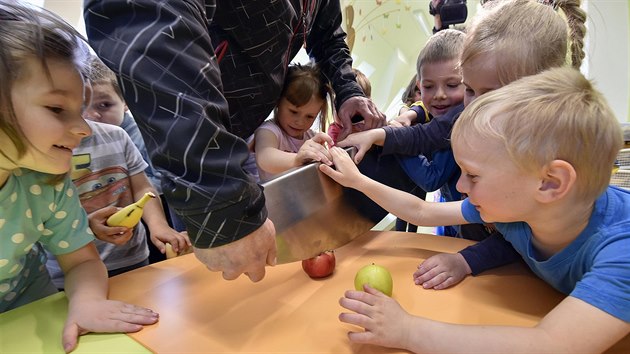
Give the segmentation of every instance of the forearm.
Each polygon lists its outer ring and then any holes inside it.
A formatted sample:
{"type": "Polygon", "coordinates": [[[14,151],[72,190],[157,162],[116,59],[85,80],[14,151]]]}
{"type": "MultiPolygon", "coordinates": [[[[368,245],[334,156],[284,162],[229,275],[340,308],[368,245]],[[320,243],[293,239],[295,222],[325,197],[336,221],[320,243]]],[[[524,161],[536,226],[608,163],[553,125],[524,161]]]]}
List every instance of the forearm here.
{"type": "Polygon", "coordinates": [[[569,352],[560,340],[554,340],[545,330],[537,328],[498,326],[464,325],[444,323],[416,317],[414,327],[416,331],[409,336],[410,342],[406,349],[416,353],[539,353],[556,353],[569,352]]]}
{"type": "Polygon", "coordinates": [[[410,127],[402,128],[384,127],[386,135],[383,147],[383,154],[387,154],[396,153],[404,155],[423,155],[430,156],[436,151],[448,148],[450,147],[450,133],[454,123],[463,110],[463,105],[459,105],[448,112],[444,115],[438,117],[434,117],[430,122],[423,124],[417,124],[410,127]]]}
{"type": "Polygon", "coordinates": [[[360,191],[390,213],[408,222],[421,226],[457,225],[466,223],[460,211],[461,206],[461,202],[439,203],[429,203],[413,195],[397,189],[388,186],[362,175],[358,178],[358,182],[354,188],[360,191]]]}
{"type": "Polygon", "coordinates": [[[108,283],[107,270],[102,261],[98,258],[94,258],[83,262],[75,266],[65,273],[64,289],[71,305],[86,299],[95,300],[106,299],[108,292],[108,283]]]}
{"type": "Polygon", "coordinates": [[[365,96],[357,82],[354,74],[352,71],[352,59],[350,55],[350,51],[345,41],[346,34],[341,27],[342,19],[340,5],[339,1],[323,1],[318,3],[319,11],[313,22],[313,27],[307,38],[307,50],[310,56],[315,58],[322,71],[331,81],[335,94],[337,110],[348,99],[355,96],[365,96]]]}
{"type": "Polygon", "coordinates": [[[297,154],[283,151],[273,148],[265,148],[256,152],[256,161],[259,168],[270,174],[276,174],[284,172],[292,168],[300,166],[296,158],[297,154]]]}

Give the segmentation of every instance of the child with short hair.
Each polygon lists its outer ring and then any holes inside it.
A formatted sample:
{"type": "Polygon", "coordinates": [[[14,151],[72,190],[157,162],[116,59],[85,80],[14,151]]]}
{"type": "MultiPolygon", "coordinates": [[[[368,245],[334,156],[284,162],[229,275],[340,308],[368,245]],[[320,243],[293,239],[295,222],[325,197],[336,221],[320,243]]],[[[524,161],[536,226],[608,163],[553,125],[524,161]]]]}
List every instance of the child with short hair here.
{"type": "Polygon", "coordinates": [[[332,146],[333,141],[325,132],[328,111],[327,106],[332,93],[330,86],[314,63],[304,65],[296,64],[289,67],[280,99],[274,112],[274,117],[266,121],[256,130],[253,148],[261,182],[266,181],[292,168],[314,161],[330,164],[330,157],[325,144],[332,146]],[[310,128],[319,115],[321,131],[317,133],[310,128]]]}
{"type": "Polygon", "coordinates": [[[412,126],[420,116],[419,123],[427,123],[434,117],[443,115],[456,106],[460,106],[463,101],[464,89],[461,80],[461,74],[459,70],[459,61],[465,36],[463,32],[451,29],[446,29],[431,36],[417,58],[417,85],[420,89],[421,105],[413,105],[406,111],[389,123],[393,126],[412,126]]]}
{"type": "MultiPolygon", "coordinates": [[[[99,122],[119,126],[124,129],[140,152],[144,160],[148,164],[145,173],[160,196],[162,196],[161,177],[161,173],[154,168],[147,151],[144,140],[136,123],[130,113],[126,104],[121,90],[114,72],[107,67],[98,57],[93,56],[90,60],[89,80],[91,84],[92,92],[92,102],[86,111],[86,115],[88,119],[99,122]]],[[[177,215],[166,202],[164,198],[161,198],[164,207],[170,219],[170,223],[175,230],[180,231],[185,231],[185,226],[177,215]]],[[[164,251],[159,246],[158,248],[162,252],[164,251]]]]}
{"type": "Polygon", "coordinates": [[[362,175],[344,150],[336,147],[330,150],[336,170],[328,166],[320,166],[321,171],[345,186],[360,190],[392,213],[397,213],[420,225],[458,224],[492,222],[523,258],[532,271],[555,288],[568,296],[534,327],[470,326],[440,323],[405,313],[395,300],[368,286],[363,291],[347,291],[340,302],[343,307],[355,313],[341,313],[341,321],[363,327],[365,331],[349,333],[350,341],[407,349],[416,352],[452,352],[464,350],[475,352],[603,352],[630,332],[630,192],[609,185],[611,169],[617,154],[623,143],[619,124],[602,95],[575,69],[557,68],[524,78],[482,96],[467,106],[453,128],[452,144],[456,159],[462,170],[457,189],[469,196],[463,202],[429,203],[405,193],[385,186],[362,175]]]}
{"type": "Polygon", "coordinates": [[[81,116],[86,98],[86,91],[81,64],[88,56],[87,46],[79,40],[80,36],[73,28],[55,15],[45,10],[11,1],[0,0],[0,78],[0,133],[3,142],[0,146],[0,273],[0,313],[47,296],[56,292],[44,265],[45,256],[41,247],[56,255],[66,276],[66,293],[69,300],[68,314],[62,336],[63,349],[68,353],[76,347],[79,335],[91,332],[138,332],[144,325],[156,323],[159,315],[151,310],[107,299],[107,280],[105,266],[98,256],[85,212],[81,207],[76,190],[66,174],[71,168],[72,149],[92,132],[81,116]]]}
{"type": "MultiPolygon", "coordinates": [[[[465,103],[484,93],[502,86],[523,76],[537,73],[545,69],[564,65],[566,60],[567,46],[567,31],[570,39],[569,43],[572,66],[579,67],[584,56],[583,43],[585,32],[585,13],[580,7],[580,0],[555,0],[553,7],[529,0],[488,1],[495,4],[492,8],[479,12],[473,20],[467,33],[465,47],[475,44],[473,49],[479,56],[467,56],[475,65],[474,72],[480,80],[479,87],[472,88],[464,81],[466,88],[464,99],[465,103]]],[[[398,154],[415,156],[419,154],[427,155],[450,146],[450,131],[460,112],[452,111],[444,115],[436,117],[426,124],[416,124],[410,127],[383,127],[349,135],[346,139],[337,143],[339,147],[355,146],[359,148],[354,161],[359,162],[373,144],[383,146],[382,154],[398,154]]]]}

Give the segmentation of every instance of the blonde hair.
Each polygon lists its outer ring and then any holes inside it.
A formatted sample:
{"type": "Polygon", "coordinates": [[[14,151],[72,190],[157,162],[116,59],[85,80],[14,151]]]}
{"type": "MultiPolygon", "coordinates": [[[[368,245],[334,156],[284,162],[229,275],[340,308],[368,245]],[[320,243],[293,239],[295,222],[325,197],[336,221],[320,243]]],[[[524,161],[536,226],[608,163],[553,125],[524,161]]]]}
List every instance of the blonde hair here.
{"type": "Polygon", "coordinates": [[[586,15],[580,7],[580,0],[555,0],[554,7],[529,0],[500,1],[490,8],[479,13],[471,25],[465,42],[461,60],[461,65],[481,55],[489,54],[498,59],[496,68],[500,82],[506,84],[525,76],[535,74],[550,68],[562,66],[567,62],[568,36],[571,40],[571,67],[579,68],[584,57],[583,42],[586,29],[585,25],[586,15]],[[553,8],[561,9],[565,16],[558,14],[553,8]]]}
{"type": "MultiPolygon", "coordinates": [[[[36,59],[43,67],[50,81],[50,75],[48,71],[47,60],[61,60],[74,64],[81,74],[85,76],[84,64],[89,54],[88,47],[79,33],[72,27],[52,12],[26,4],[22,4],[18,2],[1,0],[0,5],[0,130],[8,136],[16,150],[18,159],[25,154],[29,143],[19,125],[12,102],[11,93],[14,85],[19,81],[30,75],[25,64],[28,59],[36,59]]],[[[11,160],[4,149],[10,142],[3,142],[0,153],[5,158],[11,160]]]]}
{"type": "Polygon", "coordinates": [[[462,53],[465,35],[462,31],[451,29],[445,29],[434,34],[430,37],[418,56],[416,65],[417,73],[417,78],[421,79],[421,69],[424,64],[442,62],[452,60],[459,60],[462,53]]]}
{"type": "Polygon", "coordinates": [[[356,77],[356,80],[359,85],[366,96],[367,98],[371,98],[371,84],[369,80],[365,74],[359,70],[355,68],[352,69],[356,77]]]}
{"type": "Polygon", "coordinates": [[[92,56],[89,61],[89,69],[87,75],[88,80],[92,85],[103,84],[107,84],[111,85],[115,92],[123,102],[124,98],[121,89],[118,83],[117,78],[114,72],[110,69],[96,56],[92,56]]]}
{"type": "MultiPolygon", "coordinates": [[[[317,65],[313,63],[303,65],[301,64],[296,64],[289,66],[282,91],[281,96],[297,107],[301,107],[309,102],[313,96],[323,99],[324,103],[319,117],[320,121],[320,131],[324,133],[328,122],[328,107],[329,101],[333,96],[333,92],[330,84],[322,73],[317,65]]],[[[275,114],[277,117],[277,107],[275,114]]]]}
{"type": "Polygon", "coordinates": [[[501,88],[483,95],[468,105],[455,124],[452,133],[452,140],[459,143],[466,143],[491,140],[501,142],[513,162],[525,172],[537,172],[544,166],[554,160],[564,160],[573,166],[577,175],[576,183],[578,196],[587,200],[594,200],[606,189],[610,181],[611,171],[617,154],[623,143],[621,128],[605,99],[579,71],[571,68],[554,68],[537,75],[525,77],[501,88]]]}

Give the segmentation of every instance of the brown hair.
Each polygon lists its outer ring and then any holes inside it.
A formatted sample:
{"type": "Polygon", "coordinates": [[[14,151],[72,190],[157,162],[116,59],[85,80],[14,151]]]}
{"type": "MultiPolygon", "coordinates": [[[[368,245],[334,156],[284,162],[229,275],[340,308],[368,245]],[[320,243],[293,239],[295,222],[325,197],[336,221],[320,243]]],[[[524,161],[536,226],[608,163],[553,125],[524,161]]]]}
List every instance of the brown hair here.
{"type": "Polygon", "coordinates": [[[594,201],[609,185],[612,167],[618,152],[623,145],[621,128],[605,99],[578,70],[568,67],[551,69],[537,75],[527,76],[510,84],[481,96],[468,105],[455,124],[452,133],[452,141],[459,143],[483,140],[501,141],[512,161],[525,172],[537,172],[547,164],[554,160],[564,160],[573,166],[577,175],[576,185],[579,197],[594,201]]]}
{"type": "Polygon", "coordinates": [[[369,80],[365,74],[359,70],[355,68],[352,69],[356,77],[356,80],[359,85],[367,98],[371,98],[371,84],[369,80]]]}
{"type": "Polygon", "coordinates": [[[300,107],[308,103],[313,96],[321,98],[324,102],[319,118],[320,127],[320,131],[324,132],[328,122],[328,106],[329,102],[333,96],[333,92],[329,82],[321,72],[318,66],[313,63],[303,65],[297,64],[289,66],[281,95],[281,97],[285,98],[293,105],[300,107]]]}
{"type": "Polygon", "coordinates": [[[120,87],[118,83],[117,78],[114,72],[110,69],[96,56],[92,56],[89,61],[89,69],[87,74],[87,78],[89,82],[93,85],[102,84],[107,84],[111,85],[115,92],[124,103],[124,98],[120,87]]]}
{"type": "Polygon", "coordinates": [[[434,34],[430,37],[418,56],[416,65],[417,73],[417,78],[421,80],[421,69],[424,64],[442,62],[452,60],[459,60],[462,53],[465,35],[462,31],[451,29],[445,29],[434,34]]]}
{"type": "MultiPolygon", "coordinates": [[[[51,59],[62,60],[74,63],[82,74],[85,75],[84,64],[89,52],[85,43],[80,34],[71,26],[56,15],[46,10],[29,5],[25,5],[12,1],[0,0],[0,129],[11,141],[16,150],[19,158],[25,154],[29,143],[20,128],[14,109],[11,96],[12,89],[15,83],[25,78],[29,73],[25,67],[25,62],[29,59],[35,58],[40,62],[50,78],[47,68],[47,60],[51,59]]],[[[9,142],[3,142],[0,152],[5,158],[11,160],[4,149],[9,142]]]]}

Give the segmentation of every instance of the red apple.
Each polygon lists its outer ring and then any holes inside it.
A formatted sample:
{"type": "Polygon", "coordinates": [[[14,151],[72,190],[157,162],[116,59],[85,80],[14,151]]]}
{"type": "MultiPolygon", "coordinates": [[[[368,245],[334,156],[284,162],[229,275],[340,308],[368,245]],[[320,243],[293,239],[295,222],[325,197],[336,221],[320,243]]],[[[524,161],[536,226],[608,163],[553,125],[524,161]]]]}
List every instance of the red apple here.
{"type": "Polygon", "coordinates": [[[312,258],[303,260],[302,265],[303,270],[312,278],[321,278],[326,277],[332,274],[334,270],[336,264],[334,252],[335,251],[330,250],[320,253],[319,255],[312,258]]]}

